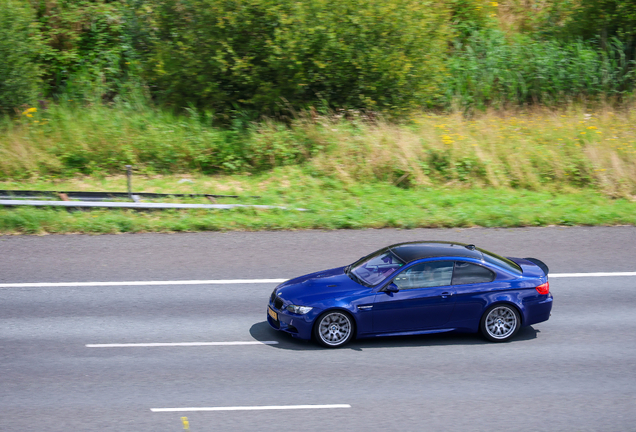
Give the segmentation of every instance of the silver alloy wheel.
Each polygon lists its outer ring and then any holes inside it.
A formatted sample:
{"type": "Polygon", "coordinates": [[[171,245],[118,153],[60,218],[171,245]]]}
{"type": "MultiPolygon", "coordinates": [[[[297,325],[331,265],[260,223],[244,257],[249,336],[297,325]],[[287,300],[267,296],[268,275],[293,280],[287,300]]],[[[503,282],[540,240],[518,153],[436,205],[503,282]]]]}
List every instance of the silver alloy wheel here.
{"type": "Polygon", "coordinates": [[[350,319],[345,314],[338,312],[333,312],[324,316],[319,323],[319,330],[318,332],[322,341],[326,344],[332,346],[336,346],[346,342],[350,336],[352,327],[350,319]]]}
{"type": "Polygon", "coordinates": [[[515,330],[517,326],[517,318],[515,313],[509,306],[499,306],[491,310],[486,317],[485,326],[486,330],[490,336],[496,339],[504,339],[512,334],[515,330]]]}

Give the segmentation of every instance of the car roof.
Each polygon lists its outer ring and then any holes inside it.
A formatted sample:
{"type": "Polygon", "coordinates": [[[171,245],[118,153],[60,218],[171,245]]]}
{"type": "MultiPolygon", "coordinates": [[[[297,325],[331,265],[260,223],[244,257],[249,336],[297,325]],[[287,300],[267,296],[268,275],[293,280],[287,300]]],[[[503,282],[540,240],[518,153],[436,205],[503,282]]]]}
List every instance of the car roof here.
{"type": "Polygon", "coordinates": [[[406,263],[421,259],[439,257],[465,257],[483,260],[482,253],[476,249],[474,245],[469,245],[462,243],[438,241],[416,241],[396,244],[388,247],[396,256],[406,263]]]}

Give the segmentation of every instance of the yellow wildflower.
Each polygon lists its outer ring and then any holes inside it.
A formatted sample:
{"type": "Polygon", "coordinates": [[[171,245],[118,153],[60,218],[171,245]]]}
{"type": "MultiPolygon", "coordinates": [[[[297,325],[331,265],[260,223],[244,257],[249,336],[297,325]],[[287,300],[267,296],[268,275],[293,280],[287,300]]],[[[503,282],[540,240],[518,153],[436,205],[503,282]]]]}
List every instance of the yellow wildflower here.
{"type": "Polygon", "coordinates": [[[498,7],[498,2],[491,2],[491,5],[494,7],[498,7]]]}
{"type": "Polygon", "coordinates": [[[452,138],[448,135],[442,135],[442,137],[441,137],[444,144],[449,145],[453,143],[454,142],[452,138]]]}

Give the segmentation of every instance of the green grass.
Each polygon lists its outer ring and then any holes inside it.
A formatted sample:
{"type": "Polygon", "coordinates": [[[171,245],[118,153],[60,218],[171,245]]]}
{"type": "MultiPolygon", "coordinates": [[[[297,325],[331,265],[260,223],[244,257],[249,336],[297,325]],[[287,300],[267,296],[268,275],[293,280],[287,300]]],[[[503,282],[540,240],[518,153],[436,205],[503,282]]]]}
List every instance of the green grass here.
{"type": "Polygon", "coordinates": [[[522,106],[528,104],[559,105],[565,101],[580,98],[606,98],[625,95],[634,88],[634,63],[627,58],[625,46],[616,40],[610,40],[602,50],[592,43],[580,40],[560,41],[556,39],[535,38],[521,34],[506,34],[502,31],[493,29],[473,34],[447,58],[448,75],[442,85],[447,105],[461,106],[464,110],[492,108],[500,108],[504,106],[522,106]]]}
{"type": "MultiPolygon", "coordinates": [[[[70,211],[50,208],[0,208],[0,232],[37,234],[54,233],[188,232],[193,231],[332,229],[445,227],[512,227],[558,225],[601,225],[636,224],[636,203],[625,199],[612,199],[593,190],[530,191],[505,188],[431,188],[423,187],[404,189],[384,183],[348,184],[332,179],[317,179],[296,168],[283,168],[266,175],[217,177],[189,176],[193,183],[178,183],[180,176],[146,178],[134,177],[135,190],[174,193],[236,193],[242,196],[258,195],[262,198],[221,199],[223,203],[284,205],[290,208],[305,208],[310,211],[237,209],[233,210],[191,210],[145,211],[111,210],[70,211]]],[[[77,178],[54,184],[40,181],[30,183],[3,182],[0,188],[67,190],[125,190],[125,177],[99,179],[77,178]]],[[[186,202],[206,202],[191,199],[186,202]]]]}

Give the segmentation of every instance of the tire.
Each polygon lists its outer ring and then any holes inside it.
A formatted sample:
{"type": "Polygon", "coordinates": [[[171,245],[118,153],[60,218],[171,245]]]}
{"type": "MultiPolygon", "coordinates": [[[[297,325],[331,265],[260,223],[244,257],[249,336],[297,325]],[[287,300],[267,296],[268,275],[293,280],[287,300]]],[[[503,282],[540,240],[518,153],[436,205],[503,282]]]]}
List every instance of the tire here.
{"type": "Polygon", "coordinates": [[[316,320],[313,333],[316,341],[321,345],[328,348],[336,348],[341,347],[348,343],[353,338],[354,332],[354,323],[353,319],[348,313],[341,311],[327,311],[316,320]]]}
{"type": "Polygon", "coordinates": [[[488,340],[492,342],[504,342],[508,341],[516,335],[520,328],[521,323],[520,316],[517,310],[514,306],[506,304],[495,304],[488,308],[482,317],[480,324],[480,330],[483,336],[488,340]]]}

